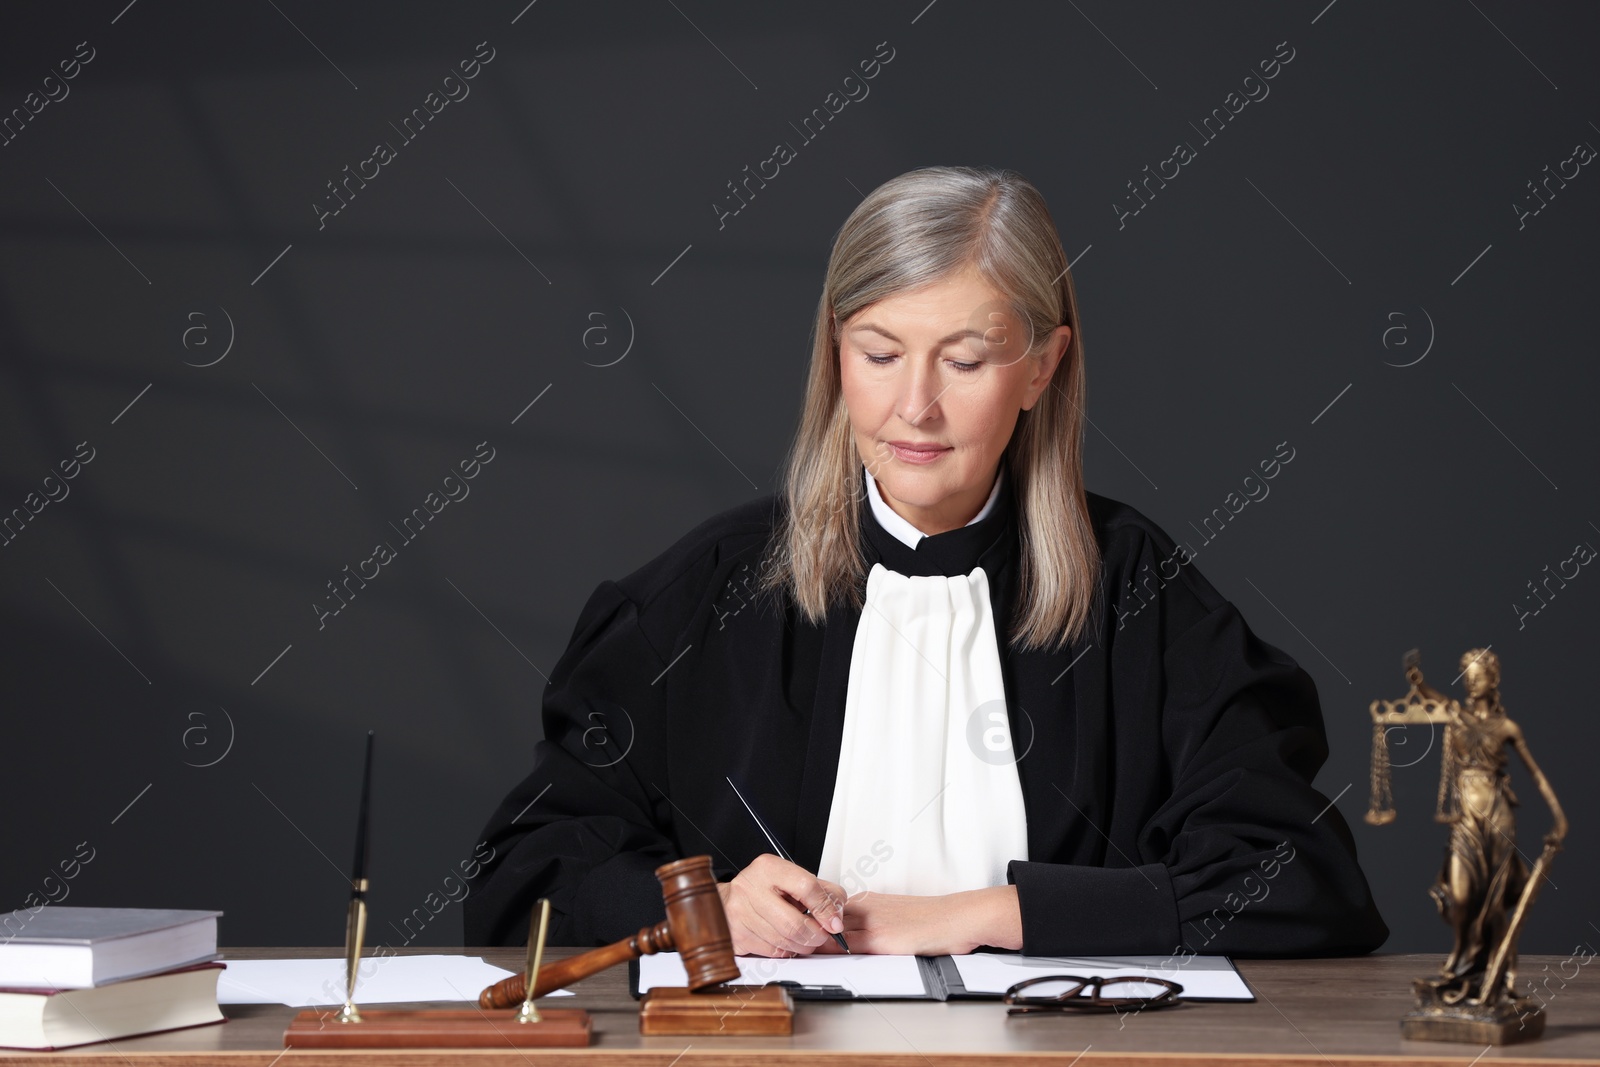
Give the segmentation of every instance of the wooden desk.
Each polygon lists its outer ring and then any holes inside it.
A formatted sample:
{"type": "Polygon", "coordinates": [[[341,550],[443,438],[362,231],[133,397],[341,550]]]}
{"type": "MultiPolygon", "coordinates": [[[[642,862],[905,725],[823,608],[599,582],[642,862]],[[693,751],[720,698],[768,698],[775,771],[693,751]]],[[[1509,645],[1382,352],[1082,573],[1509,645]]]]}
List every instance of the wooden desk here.
{"type": "MultiPolygon", "coordinates": [[[[596,1043],[588,1049],[285,1051],[281,1034],[297,1009],[276,1005],[226,1005],[224,1024],[47,1053],[0,1052],[0,1064],[57,1062],[77,1067],[207,1067],[211,1064],[346,1067],[376,1063],[421,1067],[779,1067],[820,1061],[835,1066],[942,1067],[946,1065],[1136,1067],[1231,1064],[1352,1067],[1452,1065],[1518,1063],[1600,1063],[1600,971],[1585,966],[1564,988],[1553,978],[1546,1037],[1537,1043],[1491,1048],[1400,1040],[1398,1019],[1410,1006],[1409,981],[1439,965],[1439,956],[1394,956],[1298,961],[1240,961],[1239,969],[1257,993],[1258,1002],[1197,1004],[1129,1017],[1007,1017],[998,1002],[800,1002],[791,1037],[641,1037],[636,1004],[626,989],[626,968],[615,968],[573,986],[576,997],[549,1001],[552,1006],[585,1008],[593,1014],[596,1043]]],[[[224,949],[235,959],[338,956],[338,949],[224,949]]],[[[456,950],[516,971],[524,960],[522,949],[456,950]]],[[[1557,974],[1562,957],[1532,956],[1521,960],[1522,975],[1557,974]]],[[[547,958],[561,958],[575,950],[549,949],[547,958]]],[[[449,949],[417,948],[400,952],[441,953],[449,949]]]]}

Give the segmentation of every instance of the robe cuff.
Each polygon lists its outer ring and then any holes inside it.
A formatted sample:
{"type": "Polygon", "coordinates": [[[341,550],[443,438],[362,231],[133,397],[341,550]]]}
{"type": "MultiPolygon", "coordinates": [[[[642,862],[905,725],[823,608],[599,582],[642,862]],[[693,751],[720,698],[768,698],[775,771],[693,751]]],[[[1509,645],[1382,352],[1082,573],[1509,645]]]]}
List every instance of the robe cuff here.
{"type": "Polygon", "coordinates": [[[1138,954],[1168,954],[1180,945],[1176,898],[1166,866],[1158,862],[1130,868],[1109,868],[1012,860],[1007,867],[1007,880],[1017,887],[1023,937],[1022,954],[1040,956],[1138,954]]]}
{"type": "Polygon", "coordinates": [[[670,860],[640,852],[622,852],[594,868],[572,890],[568,899],[568,913],[576,930],[588,932],[595,944],[606,944],[629,936],[659,920],[662,910],[662,892],[660,883],[654,873],[657,867],[670,860]]]}

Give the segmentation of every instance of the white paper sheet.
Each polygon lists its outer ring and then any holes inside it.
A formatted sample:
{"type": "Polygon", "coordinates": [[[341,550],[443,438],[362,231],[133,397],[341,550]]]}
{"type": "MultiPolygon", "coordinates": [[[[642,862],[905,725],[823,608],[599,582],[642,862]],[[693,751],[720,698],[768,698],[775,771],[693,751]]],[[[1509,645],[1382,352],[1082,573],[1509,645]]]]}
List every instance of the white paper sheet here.
{"type": "Polygon", "coordinates": [[[1149,975],[1180,983],[1185,989],[1179,996],[1236,1000],[1253,1000],[1252,994],[1228,958],[1220,956],[1193,956],[1186,959],[1164,956],[1082,957],[1029,957],[989,953],[978,953],[952,957],[968,992],[1001,994],[1010,986],[1031,977],[1058,974],[1110,977],[1149,975]]]}
{"type": "MultiPolygon", "coordinates": [[[[376,958],[364,957],[359,966],[354,1000],[357,1006],[382,1003],[475,1001],[482,989],[514,973],[478,958],[455,955],[394,955],[376,958]]],[[[294,1007],[338,1005],[344,1002],[346,963],[345,958],[307,959],[238,960],[224,958],[226,965],[218,980],[218,1004],[279,1003],[294,1007]]],[[[573,995],[564,989],[550,995],[573,995]]]]}
{"type": "MultiPolygon", "coordinates": [[[[732,984],[764,984],[768,982],[786,980],[808,985],[842,985],[860,996],[887,997],[924,996],[927,991],[915,956],[905,955],[865,955],[821,954],[816,956],[779,959],[759,957],[736,957],[742,976],[732,984]]],[[[639,992],[643,993],[656,986],[685,986],[687,977],[678,952],[647,955],[640,957],[639,992]]]]}

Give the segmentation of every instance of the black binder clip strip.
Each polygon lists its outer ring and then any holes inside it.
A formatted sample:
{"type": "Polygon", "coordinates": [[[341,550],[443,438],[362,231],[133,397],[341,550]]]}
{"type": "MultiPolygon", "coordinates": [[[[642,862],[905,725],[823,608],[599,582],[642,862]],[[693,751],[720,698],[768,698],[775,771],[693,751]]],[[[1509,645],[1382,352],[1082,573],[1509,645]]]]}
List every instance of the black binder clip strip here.
{"type": "Polygon", "coordinates": [[[807,985],[791,980],[773,980],[765,985],[782,987],[788,990],[793,998],[804,1000],[848,1000],[855,999],[855,994],[846,987],[838,985],[807,985]]]}

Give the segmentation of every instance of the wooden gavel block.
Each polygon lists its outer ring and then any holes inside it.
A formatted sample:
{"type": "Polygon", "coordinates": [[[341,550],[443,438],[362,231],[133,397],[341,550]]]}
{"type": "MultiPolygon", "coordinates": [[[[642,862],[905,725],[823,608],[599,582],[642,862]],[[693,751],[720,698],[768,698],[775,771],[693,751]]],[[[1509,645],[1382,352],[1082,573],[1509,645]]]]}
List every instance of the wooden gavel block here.
{"type": "Polygon", "coordinates": [[[645,994],[641,1002],[639,1033],[649,1035],[790,1035],[793,1031],[793,1001],[788,990],[780,986],[726,985],[697,991],[682,987],[656,987],[645,994]]]}

